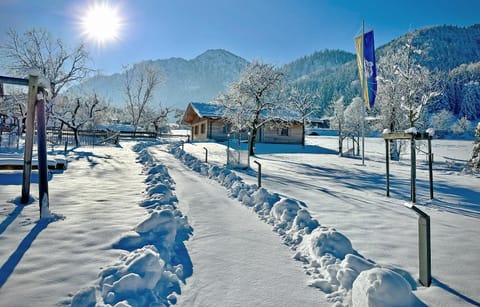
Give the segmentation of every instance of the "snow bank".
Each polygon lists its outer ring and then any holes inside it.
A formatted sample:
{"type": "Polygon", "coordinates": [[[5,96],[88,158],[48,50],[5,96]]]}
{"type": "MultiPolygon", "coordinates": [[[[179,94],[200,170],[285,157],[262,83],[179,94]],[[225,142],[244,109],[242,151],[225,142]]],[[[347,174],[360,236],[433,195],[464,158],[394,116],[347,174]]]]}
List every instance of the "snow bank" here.
{"type": "Polygon", "coordinates": [[[303,203],[297,200],[284,197],[253,185],[245,184],[243,180],[232,171],[227,168],[202,162],[184,151],[178,146],[172,146],[171,151],[174,156],[179,159],[191,169],[219,182],[227,189],[230,196],[237,199],[245,205],[252,208],[259,218],[272,225],[274,229],[295,252],[294,258],[305,263],[305,271],[311,278],[310,285],[318,288],[325,292],[328,300],[338,306],[412,306],[417,302],[410,285],[404,277],[390,270],[383,268],[359,255],[353,248],[349,239],[344,235],[330,227],[321,226],[317,220],[313,219],[303,203]]]}
{"type": "Polygon", "coordinates": [[[144,172],[147,176],[146,198],[141,205],[148,210],[149,216],[141,222],[130,232],[122,236],[118,241],[113,244],[114,248],[124,249],[128,252],[116,263],[102,270],[95,285],[81,290],[72,299],[72,306],[93,306],[97,305],[116,306],[168,306],[177,302],[175,293],[180,294],[181,290],[180,285],[191,273],[191,264],[183,242],[188,239],[193,231],[187,220],[177,208],[177,199],[173,192],[174,188],[174,182],[168,174],[167,168],[157,163],[145,147],[152,143],[141,143],[134,148],[139,154],[137,161],[144,164],[144,172]]]}
{"type": "Polygon", "coordinates": [[[364,307],[375,307],[392,306],[405,307],[414,305],[417,303],[417,299],[413,295],[409,284],[402,276],[388,269],[376,268],[375,268],[361,272],[353,284],[352,299],[354,303],[353,306],[364,307]]]}

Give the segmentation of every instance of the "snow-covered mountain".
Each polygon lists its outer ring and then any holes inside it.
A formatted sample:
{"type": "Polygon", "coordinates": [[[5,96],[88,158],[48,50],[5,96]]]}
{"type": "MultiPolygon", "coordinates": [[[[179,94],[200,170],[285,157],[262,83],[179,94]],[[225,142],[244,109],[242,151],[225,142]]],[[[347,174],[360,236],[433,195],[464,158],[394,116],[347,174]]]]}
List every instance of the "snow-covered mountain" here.
{"type": "MultiPolygon", "coordinates": [[[[410,40],[416,49],[422,50],[421,54],[417,54],[417,63],[428,68],[432,71],[444,74],[445,89],[444,93],[435,106],[430,107],[431,112],[446,109],[459,117],[466,116],[471,120],[480,117],[480,23],[469,27],[439,26],[424,28],[408,33],[376,49],[376,60],[393,53],[410,40]],[[476,106],[462,106],[471,101],[478,101],[476,106]]],[[[332,65],[314,69],[300,77],[296,73],[292,74],[292,80],[298,87],[310,90],[316,90],[321,94],[320,109],[324,111],[321,115],[328,114],[331,110],[329,106],[335,98],[343,95],[347,103],[360,92],[355,56],[350,54],[351,60],[346,62],[342,65],[332,65]]],[[[313,53],[306,62],[315,63],[315,58],[325,56],[320,53],[313,53]]],[[[343,59],[348,59],[347,53],[343,59]]],[[[302,70],[301,65],[296,70],[302,70]]]]}
{"type": "MultiPolygon", "coordinates": [[[[378,48],[376,52],[377,61],[382,57],[387,56],[411,39],[416,49],[422,50],[422,54],[418,55],[418,63],[434,71],[439,71],[445,74],[445,91],[438,103],[430,108],[431,113],[445,108],[460,117],[468,114],[469,119],[480,118],[480,102],[476,106],[470,107],[461,106],[469,101],[480,101],[480,23],[469,27],[443,26],[434,26],[412,31],[378,48]]],[[[138,64],[146,64],[159,68],[163,75],[163,82],[154,95],[155,101],[167,106],[172,106],[183,109],[191,101],[210,101],[227,88],[229,84],[237,79],[244,68],[248,65],[248,61],[225,50],[216,49],[207,51],[191,60],[176,58],[144,61],[138,64]]],[[[301,88],[319,92],[321,96],[319,116],[327,114],[331,111],[330,105],[335,98],[343,95],[347,104],[360,93],[355,54],[340,50],[324,50],[300,58],[281,67],[288,81],[301,88]]],[[[123,75],[119,73],[108,76],[94,76],[83,83],[82,90],[89,92],[94,90],[100,95],[110,100],[113,105],[123,105],[125,97],[123,90],[123,75]]],[[[69,90],[79,92],[79,86],[69,90]]]]}
{"type": "MultiPolygon", "coordinates": [[[[137,64],[144,65],[148,65],[159,69],[162,75],[162,80],[161,84],[155,92],[154,97],[156,103],[161,103],[165,106],[172,106],[183,108],[191,101],[208,101],[214,98],[232,82],[237,79],[240,73],[248,63],[246,60],[227,51],[220,49],[208,50],[195,58],[190,60],[186,60],[182,58],[175,58],[144,61],[137,64]]],[[[107,76],[99,75],[88,79],[79,86],[69,89],[70,93],[89,92],[94,91],[100,96],[104,97],[114,105],[123,105],[125,99],[125,95],[123,91],[124,75],[119,73],[107,76]]]]}

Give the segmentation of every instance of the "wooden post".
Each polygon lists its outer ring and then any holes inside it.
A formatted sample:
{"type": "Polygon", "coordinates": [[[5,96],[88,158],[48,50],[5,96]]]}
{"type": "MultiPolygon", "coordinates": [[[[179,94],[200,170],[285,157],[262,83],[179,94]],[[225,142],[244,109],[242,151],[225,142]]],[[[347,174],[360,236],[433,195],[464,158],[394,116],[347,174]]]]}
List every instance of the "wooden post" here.
{"type": "Polygon", "coordinates": [[[38,76],[30,75],[28,83],[28,101],[26,123],[26,134],[25,139],[24,160],[23,173],[22,188],[21,203],[25,204],[28,203],[30,195],[30,184],[32,164],[33,136],[34,138],[34,128],[35,108],[36,98],[38,90],[38,76]]]}
{"type": "Polygon", "coordinates": [[[42,218],[41,214],[44,201],[48,207],[48,170],[47,157],[46,134],[45,107],[45,103],[44,99],[39,99],[36,104],[37,112],[37,137],[38,141],[37,143],[38,159],[39,181],[39,198],[40,214],[40,218],[42,218]]]}
{"type": "Polygon", "coordinates": [[[385,139],[386,149],[386,196],[389,197],[390,197],[390,182],[389,178],[390,174],[389,165],[389,140],[387,139],[385,139]]]}
{"type": "Polygon", "coordinates": [[[412,133],[411,142],[411,199],[412,203],[416,203],[416,154],[415,141],[415,137],[412,133]]]}
{"type": "Polygon", "coordinates": [[[208,161],[208,149],[205,147],[202,148],[205,150],[205,163],[209,162],[208,161]]]}
{"type": "Polygon", "coordinates": [[[432,199],[434,198],[433,189],[433,156],[432,152],[431,141],[432,138],[429,134],[428,139],[428,148],[429,166],[429,175],[430,193],[430,199],[432,199]]]}

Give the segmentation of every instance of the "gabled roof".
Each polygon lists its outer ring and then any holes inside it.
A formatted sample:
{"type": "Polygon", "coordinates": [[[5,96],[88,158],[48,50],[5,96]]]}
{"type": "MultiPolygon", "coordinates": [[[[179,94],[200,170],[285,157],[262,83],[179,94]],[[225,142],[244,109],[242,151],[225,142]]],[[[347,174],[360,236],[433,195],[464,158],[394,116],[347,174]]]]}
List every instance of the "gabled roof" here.
{"type": "MultiPolygon", "coordinates": [[[[218,119],[223,119],[225,111],[225,107],[221,105],[211,103],[199,102],[190,102],[183,116],[182,122],[186,124],[191,124],[203,118],[218,119]]],[[[290,109],[279,111],[280,110],[271,111],[263,110],[261,113],[261,117],[266,117],[268,116],[276,119],[280,121],[288,121],[297,122],[301,116],[298,111],[290,109]]]]}
{"type": "Polygon", "coordinates": [[[211,118],[215,119],[223,117],[224,112],[225,108],[223,106],[215,104],[210,103],[198,102],[191,102],[190,105],[200,118],[208,117],[211,118]]]}
{"type": "Polygon", "coordinates": [[[211,103],[197,102],[190,102],[184,114],[182,119],[182,123],[191,125],[193,123],[203,118],[218,119],[222,119],[225,110],[223,106],[211,103]]]}

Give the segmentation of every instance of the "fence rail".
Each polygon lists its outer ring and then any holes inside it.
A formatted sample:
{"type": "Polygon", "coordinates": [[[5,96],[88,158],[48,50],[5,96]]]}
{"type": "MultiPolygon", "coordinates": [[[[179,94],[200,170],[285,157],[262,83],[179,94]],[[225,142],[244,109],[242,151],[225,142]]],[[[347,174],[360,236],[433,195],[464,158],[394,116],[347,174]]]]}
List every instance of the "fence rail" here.
{"type": "MultiPolygon", "coordinates": [[[[157,134],[156,132],[146,131],[139,131],[135,132],[131,131],[84,130],[83,130],[78,130],[79,143],[83,146],[91,146],[104,143],[117,141],[122,138],[147,138],[154,139],[158,137],[184,137],[188,139],[188,135],[172,134],[157,134]]],[[[53,145],[76,145],[73,131],[69,129],[62,130],[53,128],[48,128],[46,132],[46,136],[48,144],[53,145]]],[[[20,145],[20,139],[16,131],[10,131],[2,130],[0,136],[0,148],[14,148],[18,149],[20,145]]],[[[37,142],[35,134],[34,140],[35,144],[37,142]]]]}

